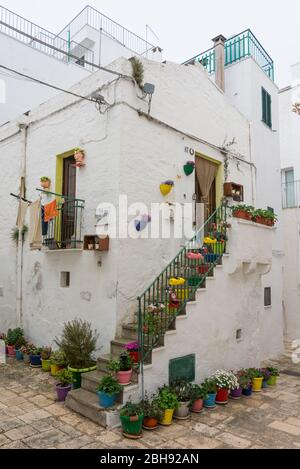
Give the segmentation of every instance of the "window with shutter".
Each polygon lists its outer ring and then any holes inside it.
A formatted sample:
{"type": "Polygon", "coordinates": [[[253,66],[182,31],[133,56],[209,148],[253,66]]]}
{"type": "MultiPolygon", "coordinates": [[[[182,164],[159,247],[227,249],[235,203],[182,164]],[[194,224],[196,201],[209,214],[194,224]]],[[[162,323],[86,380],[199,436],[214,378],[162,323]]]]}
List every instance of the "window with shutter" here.
{"type": "Polygon", "coordinates": [[[272,101],[271,96],[263,87],[262,90],[262,121],[271,128],[272,128],[272,101]]]}

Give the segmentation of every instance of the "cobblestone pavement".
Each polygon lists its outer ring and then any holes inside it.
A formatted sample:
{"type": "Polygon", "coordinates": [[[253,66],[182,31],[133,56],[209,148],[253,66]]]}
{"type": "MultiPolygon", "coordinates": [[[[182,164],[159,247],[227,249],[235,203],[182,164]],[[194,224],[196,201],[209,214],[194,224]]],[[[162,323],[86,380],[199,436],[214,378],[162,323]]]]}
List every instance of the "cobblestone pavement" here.
{"type": "Polygon", "coordinates": [[[39,370],[34,370],[20,363],[14,362],[7,365],[0,365],[0,449],[19,448],[45,448],[124,449],[128,448],[167,449],[235,448],[239,449],[248,448],[258,449],[263,448],[300,448],[300,365],[294,367],[288,359],[277,362],[271,362],[287,372],[282,373],[277,387],[268,389],[250,399],[243,398],[239,401],[232,401],[225,407],[219,407],[213,411],[204,410],[202,414],[193,414],[188,421],[176,422],[170,427],[160,427],[156,432],[144,432],[143,439],[137,441],[127,440],[122,437],[121,430],[105,430],[88,420],[69,410],[62,404],[56,402],[55,398],[53,378],[39,370]],[[298,376],[291,376],[294,370],[298,376]]]}

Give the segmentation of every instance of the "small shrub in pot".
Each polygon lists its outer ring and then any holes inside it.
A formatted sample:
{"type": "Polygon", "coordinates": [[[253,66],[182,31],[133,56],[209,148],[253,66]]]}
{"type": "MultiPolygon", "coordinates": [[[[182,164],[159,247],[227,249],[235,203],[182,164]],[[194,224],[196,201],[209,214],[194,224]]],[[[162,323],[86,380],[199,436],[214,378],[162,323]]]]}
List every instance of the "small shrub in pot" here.
{"type": "Polygon", "coordinates": [[[116,401],[117,397],[122,391],[123,388],[115,377],[109,374],[109,375],[104,376],[101,380],[97,389],[97,393],[99,398],[99,403],[101,407],[106,408],[113,407],[116,401]]]}

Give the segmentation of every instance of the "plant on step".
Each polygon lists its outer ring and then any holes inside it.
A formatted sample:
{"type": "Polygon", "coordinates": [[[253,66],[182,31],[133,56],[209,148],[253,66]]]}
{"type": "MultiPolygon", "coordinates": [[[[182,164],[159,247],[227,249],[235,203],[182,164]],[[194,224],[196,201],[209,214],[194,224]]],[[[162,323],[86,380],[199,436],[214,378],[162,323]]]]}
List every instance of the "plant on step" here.
{"type": "Polygon", "coordinates": [[[139,362],[139,348],[140,350],[139,344],[136,340],[125,345],[125,350],[127,351],[131,358],[133,364],[138,364],[139,362]]]}
{"type": "MultiPolygon", "coordinates": [[[[11,232],[11,239],[16,243],[18,243],[19,239],[19,229],[18,227],[14,227],[11,232]]],[[[27,225],[24,225],[21,232],[22,238],[22,240],[24,240],[25,236],[28,232],[29,229],[27,225]]]]}
{"type": "Polygon", "coordinates": [[[132,360],[128,352],[127,351],[120,353],[120,359],[119,357],[120,365],[120,371],[123,372],[127,372],[131,370],[132,368],[132,360]]]}
{"type": "Polygon", "coordinates": [[[162,304],[158,304],[155,306],[151,305],[147,308],[144,321],[143,332],[148,335],[151,336],[154,340],[165,333],[168,328],[169,323],[168,318],[169,320],[169,315],[166,306],[162,304]]]}
{"type": "Polygon", "coordinates": [[[104,376],[101,380],[97,389],[97,392],[101,392],[111,397],[122,392],[122,387],[118,382],[116,378],[109,374],[109,375],[104,376]]]}
{"type": "Polygon", "coordinates": [[[118,373],[120,370],[120,361],[117,359],[113,358],[108,362],[107,366],[107,370],[112,373],[118,373]]]}
{"type": "Polygon", "coordinates": [[[107,366],[108,371],[116,374],[119,384],[124,385],[130,385],[133,371],[132,368],[132,360],[129,353],[125,351],[120,354],[120,355],[118,360],[113,358],[109,362],[107,366]]]}
{"type": "Polygon", "coordinates": [[[67,362],[71,368],[80,370],[89,368],[95,366],[95,361],[94,354],[96,350],[97,342],[99,336],[97,332],[92,330],[91,324],[81,319],[75,319],[75,320],[65,323],[61,339],[56,338],[55,342],[65,355],[67,362]]]}

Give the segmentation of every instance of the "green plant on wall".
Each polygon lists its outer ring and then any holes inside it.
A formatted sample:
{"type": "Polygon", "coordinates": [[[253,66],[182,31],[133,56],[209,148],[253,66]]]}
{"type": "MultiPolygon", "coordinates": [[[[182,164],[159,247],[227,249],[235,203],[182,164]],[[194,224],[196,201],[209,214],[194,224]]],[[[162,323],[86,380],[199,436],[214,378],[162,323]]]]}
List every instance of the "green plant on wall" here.
{"type": "Polygon", "coordinates": [[[140,89],[142,89],[142,87],[144,79],[144,69],[143,65],[141,61],[135,57],[132,57],[130,60],[132,67],[132,73],[133,77],[140,89]]]}

